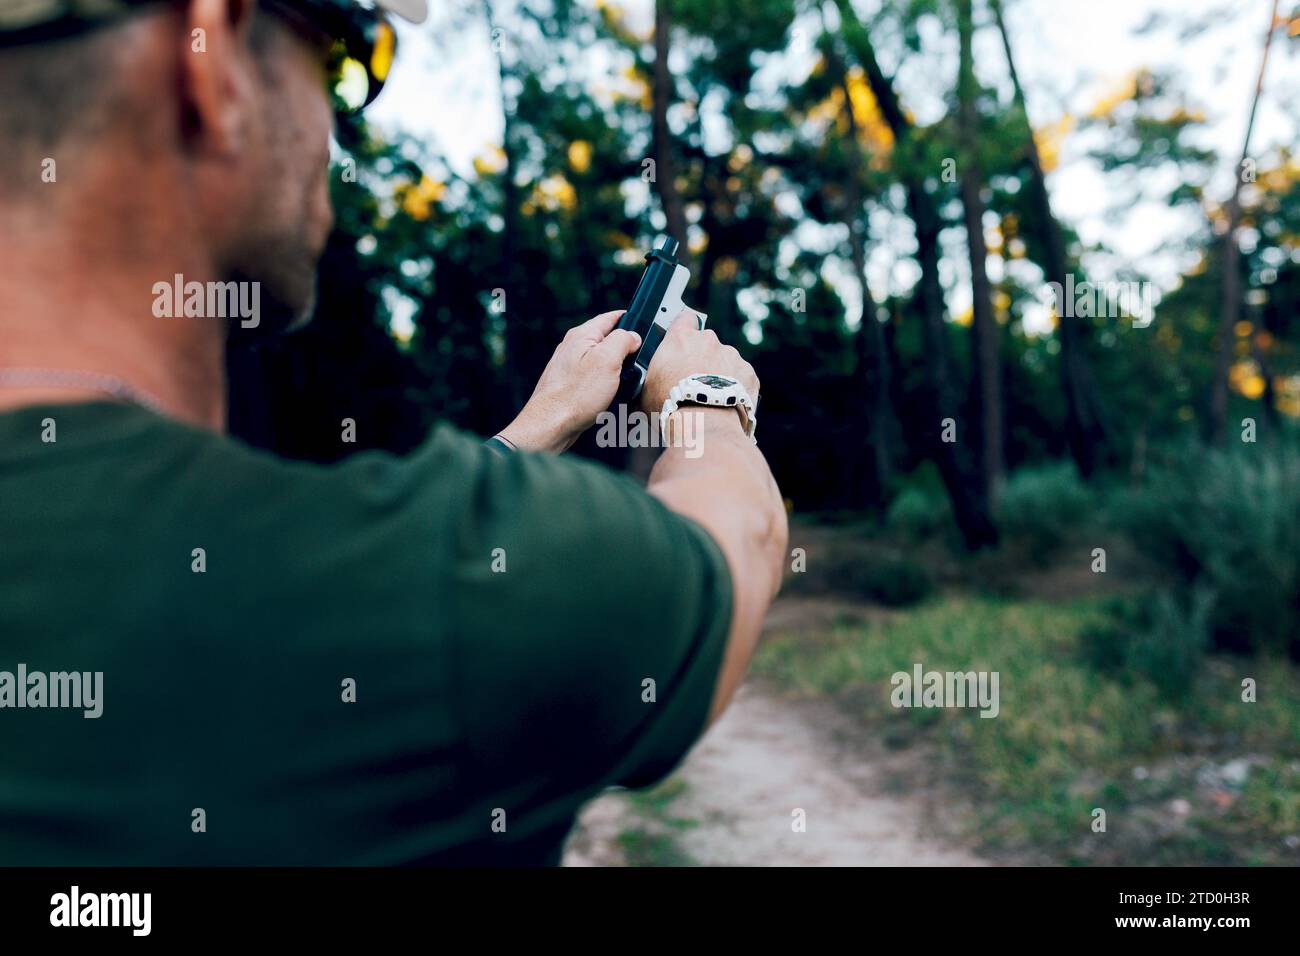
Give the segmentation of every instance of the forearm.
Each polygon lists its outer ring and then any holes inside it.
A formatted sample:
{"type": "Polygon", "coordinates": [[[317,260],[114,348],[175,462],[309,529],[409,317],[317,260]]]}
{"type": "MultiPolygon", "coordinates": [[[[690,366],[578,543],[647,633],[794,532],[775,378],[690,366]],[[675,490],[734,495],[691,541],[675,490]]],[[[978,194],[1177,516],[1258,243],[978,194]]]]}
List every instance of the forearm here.
{"type": "Polygon", "coordinates": [[[569,330],[551,358],[525,406],[514,420],[497,434],[519,450],[558,453],[565,451],[596,421],[600,412],[608,407],[615,395],[623,362],[641,343],[638,334],[614,328],[622,311],[606,312],[569,330]]]}
{"type": "Polygon", "coordinates": [[[555,418],[539,414],[532,408],[526,407],[510,424],[497,433],[517,449],[526,451],[547,452],[558,454],[567,450],[574,442],[578,436],[572,429],[564,427],[562,423],[556,423],[555,418]]]}
{"type": "Polygon", "coordinates": [[[673,511],[698,522],[718,544],[730,569],[733,594],[733,618],[724,661],[710,713],[710,722],[721,714],[744,677],[769,605],[780,586],[788,537],[787,518],[779,490],[761,453],[742,430],[734,409],[690,407],[679,414],[699,415],[698,443],[693,447],[667,446],[651,474],[647,490],[673,511]]]}

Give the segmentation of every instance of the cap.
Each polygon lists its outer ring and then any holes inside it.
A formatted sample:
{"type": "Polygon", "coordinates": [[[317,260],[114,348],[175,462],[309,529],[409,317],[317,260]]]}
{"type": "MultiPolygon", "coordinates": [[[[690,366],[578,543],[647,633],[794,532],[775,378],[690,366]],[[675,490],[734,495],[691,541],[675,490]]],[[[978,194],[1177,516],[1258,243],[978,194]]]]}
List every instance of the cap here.
{"type": "MultiPolygon", "coordinates": [[[[47,25],[70,21],[94,21],[111,17],[131,8],[144,5],[149,0],[0,0],[0,35],[26,33],[41,35],[47,25]]],[[[427,0],[328,0],[338,7],[357,6],[388,11],[414,24],[423,23],[427,18],[427,0]]]]}
{"type": "Polygon", "coordinates": [[[427,19],[427,0],[375,0],[376,6],[389,11],[414,24],[421,24],[427,19]]]}

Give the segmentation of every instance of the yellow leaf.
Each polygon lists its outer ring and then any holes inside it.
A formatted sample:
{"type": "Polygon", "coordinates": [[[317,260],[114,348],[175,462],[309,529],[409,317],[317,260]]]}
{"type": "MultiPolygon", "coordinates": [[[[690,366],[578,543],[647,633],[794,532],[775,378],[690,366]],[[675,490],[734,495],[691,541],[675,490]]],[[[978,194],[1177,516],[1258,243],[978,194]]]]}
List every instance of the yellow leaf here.
{"type": "Polygon", "coordinates": [[[547,177],[536,184],[531,195],[522,208],[525,215],[533,215],[540,209],[550,212],[572,210],[576,205],[576,193],[571,183],[563,175],[556,174],[547,177]]]}
{"type": "Polygon", "coordinates": [[[1264,394],[1266,383],[1253,359],[1235,362],[1229,372],[1229,383],[1232,389],[1248,399],[1254,400],[1260,398],[1264,394]]]}
{"type": "Polygon", "coordinates": [[[583,140],[576,140],[569,145],[567,152],[567,157],[570,167],[578,174],[586,173],[590,167],[592,155],[592,146],[590,142],[583,140]]]}
{"type": "MultiPolygon", "coordinates": [[[[857,128],[859,141],[871,154],[870,164],[874,168],[884,168],[894,144],[893,132],[885,121],[863,72],[858,66],[849,69],[846,82],[857,128]]],[[[815,105],[808,111],[808,119],[822,123],[833,124],[840,136],[848,133],[848,119],[844,107],[844,95],[842,86],[833,87],[826,99],[815,105]]]]}
{"type": "MultiPolygon", "coordinates": [[[[863,71],[855,65],[848,74],[847,83],[850,99],[859,130],[859,137],[878,155],[883,154],[882,161],[892,149],[894,144],[893,131],[885,121],[863,71]]],[[[878,165],[878,157],[873,155],[873,165],[878,165]]]]}
{"type": "Polygon", "coordinates": [[[497,145],[491,145],[483,155],[474,158],[473,167],[477,175],[484,177],[501,172],[506,166],[506,157],[503,149],[497,145]]]}
{"type": "Polygon", "coordinates": [[[422,221],[428,219],[432,205],[442,199],[446,191],[446,184],[424,175],[418,184],[400,188],[398,192],[401,208],[409,217],[422,221]]]}
{"type": "Polygon", "coordinates": [[[1135,70],[1121,78],[1108,92],[1104,94],[1088,113],[1089,117],[1095,119],[1104,119],[1109,117],[1119,105],[1136,97],[1139,71],[1135,70]]]}
{"type": "Polygon", "coordinates": [[[1300,375],[1292,375],[1288,376],[1277,376],[1273,379],[1276,396],[1276,406],[1280,412],[1294,418],[1300,418],[1300,375]]]}
{"type": "Polygon", "coordinates": [[[1050,125],[1034,131],[1034,139],[1038,149],[1044,172],[1051,172],[1056,168],[1059,162],[1060,147],[1065,137],[1075,126],[1075,119],[1067,113],[1054,123],[1050,125]]]}

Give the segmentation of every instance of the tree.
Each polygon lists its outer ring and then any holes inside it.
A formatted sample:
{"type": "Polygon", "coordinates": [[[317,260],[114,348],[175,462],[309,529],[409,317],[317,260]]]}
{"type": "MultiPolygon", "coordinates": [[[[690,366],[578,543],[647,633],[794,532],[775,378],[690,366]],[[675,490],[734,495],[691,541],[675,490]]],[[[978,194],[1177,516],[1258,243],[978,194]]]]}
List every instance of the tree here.
{"type": "Polygon", "coordinates": [[[1262,90],[1272,39],[1278,24],[1278,0],[1273,0],[1257,81],[1255,86],[1240,159],[1234,170],[1234,185],[1226,210],[1226,221],[1222,244],[1221,300],[1218,327],[1218,350],[1216,354],[1210,404],[1210,438],[1216,444],[1223,444],[1226,433],[1229,365],[1231,361],[1235,328],[1240,312],[1241,297],[1239,251],[1237,234],[1241,213],[1240,196],[1249,156],[1249,147],[1262,90]]]}
{"type": "Polygon", "coordinates": [[[982,485],[987,507],[991,510],[999,492],[1003,473],[1003,417],[998,327],[993,312],[992,290],[987,271],[988,252],[983,235],[984,204],[981,195],[983,180],[978,144],[979,139],[976,102],[978,88],[974,72],[972,45],[972,0],[956,0],[960,50],[957,88],[958,98],[958,139],[961,151],[958,174],[970,260],[974,341],[973,379],[980,424],[978,435],[982,485]]]}
{"type": "Polygon", "coordinates": [[[890,366],[887,358],[884,328],[874,314],[874,300],[866,276],[866,213],[862,184],[865,166],[848,70],[828,35],[824,44],[829,68],[837,78],[842,97],[846,132],[842,142],[848,169],[845,220],[849,234],[851,262],[862,305],[860,325],[856,337],[856,348],[861,391],[869,416],[868,434],[876,495],[883,501],[893,478],[893,458],[891,443],[894,421],[890,399],[890,366]]]}
{"type": "Polygon", "coordinates": [[[655,58],[653,69],[653,140],[655,159],[655,182],[666,220],[668,232],[681,243],[678,259],[689,267],[690,255],[686,221],[682,199],[677,186],[676,164],[667,119],[668,108],[674,97],[672,76],[669,70],[669,57],[671,34],[670,0],[655,0],[655,19],[654,36],[655,58]]]}
{"type": "Polygon", "coordinates": [[[914,148],[914,125],[903,111],[892,83],[880,69],[871,40],[849,0],[836,0],[845,40],[864,72],[881,113],[896,139],[898,156],[897,171],[905,186],[907,211],[915,226],[917,249],[916,257],[921,273],[916,293],[924,332],[924,354],[927,372],[924,400],[926,407],[926,442],[953,506],[953,515],[968,548],[974,550],[997,543],[998,533],[979,488],[979,480],[968,472],[958,452],[959,442],[944,440],[942,421],[947,418],[956,419],[958,403],[953,389],[942,290],[939,274],[941,219],[934,198],[927,190],[915,156],[908,153],[914,148]]]}
{"type": "Polygon", "coordinates": [[[521,304],[523,300],[517,279],[519,220],[519,197],[516,182],[518,152],[516,146],[515,119],[516,104],[512,103],[509,91],[514,77],[507,63],[499,29],[496,24],[491,0],[483,0],[483,10],[493,48],[496,54],[503,123],[502,146],[504,165],[501,177],[502,201],[502,259],[500,269],[501,288],[504,292],[505,312],[505,344],[506,386],[516,407],[521,407],[528,394],[525,379],[523,355],[526,349],[528,330],[523,323],[524,311],[510,312],[510,303],[521,304]]]}
{"type": "MultiPolygon", "coordinates": [[[[1078,469],[1087,478],[1100,467],[1113,461],[1115,456],[1114,445],[1086,352],[1086,326],[1064,306],[1058,309],[1058,334],[1060,345],[1060,370],[1066,402],[1066,428],[1069,447],[1078,469]]],[[[1060,288],[1065,289],[1069,267],[1062,227],[1052,212],[1042,160],[1029,122],[1025,96],[1016,66],[1000,0],[989,1],[1001,38],[1013,87],[1015,107],[1024,120],[1025,146],[1029,167],[1029,197],[1042,223],[1048,281],[1060,283],[1060,288]]]]}

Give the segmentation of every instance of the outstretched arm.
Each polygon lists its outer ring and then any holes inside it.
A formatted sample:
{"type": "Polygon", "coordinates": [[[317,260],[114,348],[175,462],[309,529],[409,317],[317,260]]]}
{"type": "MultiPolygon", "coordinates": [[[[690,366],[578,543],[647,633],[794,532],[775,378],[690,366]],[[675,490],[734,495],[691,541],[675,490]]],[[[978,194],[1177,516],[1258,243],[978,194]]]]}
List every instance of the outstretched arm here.
{"type": "MultiPolygon", "coordinates": [[[[763,456],[744,431],[735,409],[685,406],[677,414],[699,415],[700,430],[693,448],[669,445],[651,473],[648,490],[670,509],[700,524],[721,548],[732,578],[733,612],[727,647],[710,711],[710,722],[721,714],[742,681],[758,639],[766,612],[780,585],[789,527],[781,495],[763,456]]],[[[760,384],[753,369],[732,346],[723,346],[712,331],[699,331],[693,322],[675,321],[650,366],[642,402],[648,411],[658,410],[671,388],[684,378],[697,373],[716,373],[738,379],[757,403],[760,384]]]]}

